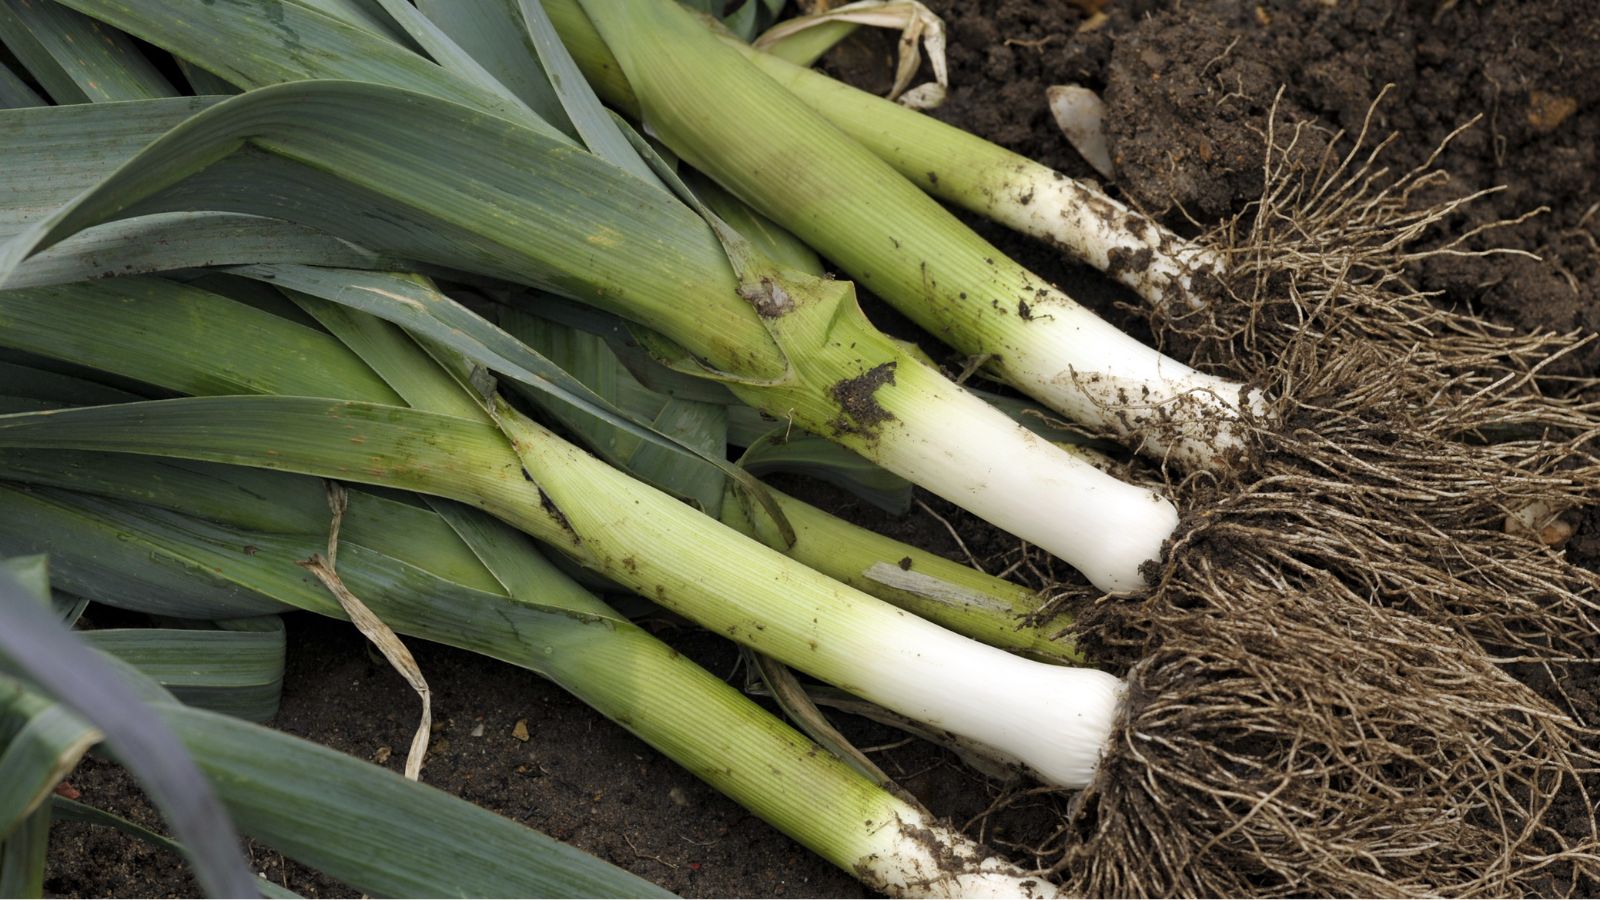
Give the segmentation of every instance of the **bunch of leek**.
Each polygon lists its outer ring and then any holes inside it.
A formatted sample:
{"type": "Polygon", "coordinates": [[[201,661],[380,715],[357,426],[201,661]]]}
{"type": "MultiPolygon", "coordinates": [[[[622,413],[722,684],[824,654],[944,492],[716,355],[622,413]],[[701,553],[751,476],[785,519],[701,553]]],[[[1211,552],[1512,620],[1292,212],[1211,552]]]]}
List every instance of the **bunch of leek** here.
{"type": "MultiPolygon", "coordinates": [[[[205,262],[424,267],[545,287],[652,326],[640,339],[681,369],[720,379],[779,419],[805,424],[1069,552],[1100,583],[1134,586],[1174,517],[1151,493],[1062,468],[1054,449],[957,388],[862,321],[845,286],[782,272],[701,207],[650,151],[578,95],[563,100],[548,120],[532,114],[527,72],[492,51],[505,30],[463,29],[442,3],[426,18],[405,4],[386,4],[385,15],[338,5],[325,13],[297,3],[206,5],[175,21],[157,3],[71,2],[239,86],[269,85],[227,101],[162,101],[12,118],[34,161],[71,147],[74,134],[122,135],[110,151],[35,185],[19,206],[32,221],[6,244],[0,272],[12,284],[48,284],[103,271],[106,256],[151,270],[196,257],[133,251],[151,233],[191,233],[220,222],[247,232],[205,262]],[[1062,517],[1035,483],[1061,472],[1059,496],[1085,518],[1062,517]],[[1100,509],[1077,493],[1088,485],[1125,502],[1100,509]],[[364,80],[276,84],[312,77],[364,80]]],[[[326,396],[327,378],[297,397],[203,397],[11,416],[0,421],[0,445],[161,455],[278,469],[435,494],[492,512],[611,579],[778,659],[977,742],[1059,784],[1083,784],[1099,765],[1101,796],[1177,783],[1164,748],[1184,749],[1180,763],[1238,780],[1237,753],[1186,727],[1182,707],[1257,711],[1246,727],[1261,755],[1244,796],[1298,822],[1328,800],[1315,784],[1262,785],[1307,751],[1325,755],[1349,809],[1364,814],[1403,784],[1403,839],[1437,847],[1425,876],[1403,875],[1407,891],[1473,870],[1484,852],[1528,853],[1529,839],[1498,840],[1472,821],[1418,817],[1441,802],[1483,809],[1508,783],[1545,783],[1563,760],[1561,722],[1476,655],[1416,623],[1345,603],[1305,603],[1288,590],[1256,650],[1252,642],[1217,644],[1212,655],[1158,656],[1139,670],[1142,688],[1158,672],[1172,690],[1135,692],[1119,709],[1120,681],[1102,673],[1040,665],[968,641],[862,595],[709,521],[698,512],[604,464],[517,411],[494,390],[486,372],[545,390],[560,377],[461,336],[452,309],[416,279],[275,265],[247,270],[266,282],[325,285],[328,300],[381,315],[471,358],[474,368],[443,352],[452,380],[415,395],[450,402],[449,413],[399,407],[401,377],[427,371],[371,349],[363,355],[392,393],[326,396]],[[1332,718],[1299,722],[1292,739],[1269,713],[1301,709],[1331,683],[1384,703],[1383,741],[1332,718]],[[1392,686],[1393,647],[1410,642],[1429,660],[1405,690],[1392,686]],[[1349,651],[1285,659],[1282,635],[1349,651]],[[1198,664],[1203,672],[1251,672],[1250,678],[1178,678],[1198,664]],[[1288,663],[1316,668],[1266,690],[1288,663]],[[1506,743],[1540,749],[1507,761],[1506,743]],[[1442,832],[1471,835],[1458,852],[1442,832]],[[1123,777],[1156,758],[1148,778],[1123,777]]],[[[1300,833],[1299,847],[1328,880],[1362,869],[1369,886],[1384,883],[1366,863],[1396,851],[1388,826],[1376,851],[1343,852],[1349,835],[1300,833]]],[[[254,382],[223,369],[180,391],[217,394],[254,382]]],[[[1212,812],[1250,836],[1264,817],[1220,801],[1212,812]]],[[[1139,829],[1151,806],[1133,801],[1110,807],[1139,829]]],[[[540,42],[537,18],[525,3],[517,22],[540,42]]],[[[100,322],[65,333],[93,346],[100,322]]],[[[1189,864],[1174,867],[1173,884],[1195,884],[1189,864]]],[[[556,72],[564,57],[548,52],[537,63],[556,72]]],[[[280,379],[294,367],[273,366],[255,378],[280,379]]],[[[327,325],[345,342],[361,331],[327,325]]],[[[567,401],[594,402],[558,384],[567,401]]],[[[168,360],[147,353],[152,375],[168,360]]],[[[885,886],[905,885],[872,869],[885,886]]]]}
{"type": "MultiPolygon", "coordinates": [[[[691,614],[721,599],[723,619],[760,636],[807,611],[806,598],[857,604],[856,627],[905,627],[942,636],[952,653],[979,646],[851,591],[711,522],[690,507],[631,480],[493,400],[528,454],[521,460],[470,393],[399,329],[359,313],[300,296],[317,317],[305,324],[209,290],[158,279],[128,279],[0,293],[13,346],[171,391],[198,394],[245,390],[301,396],[224,396],[129,402],[5,417],[6,446],[92,449],[257,465],[451,495],[494,512],[640,593],[691,614]],[[637,528],[671,530],[642,538],[620,527],[619,513],[637,528]],[[210,357],[178,349],[200,345],[221,353],[225,368],[210,357]],[[697,549],[707,533],[727,535],[720,546],[697,549]],[[65,323],[50,313],[64,307],[77,315],[65,323]],[[727,603],[730,592],[746,596],[742,610],[727,603]]],[[[359,493],[347,516],[338,570],[344,583],[395,629],[489,654],[548,676],[835,863],[894,893],[1044,892],[1045,887],[986,855],[808,741],[625,619],[554,568],[522,536],[469,509],[435,502],[433,513],[359,493]]],[[[0,534],[7,548],[57,552],[68,588],[99,594],[110,571],[144,569],[153,587],[120,602],[151,612],[195,614],[190,597],[215,595],[221,578],[229,608],[206,607],[209,615],[257,613],[293,606],[344,615],[322,587],[293,564],[321,544],[325,512],[316,480],[108,455],[7,452],[7,473],[32,488],[8,487],[0,534]]],[[[751,644],[840,681],[880,689],[840,660],[855,656],[850,614],[812,607],[805,661],[784,650],[784,635],[751,644]]],[[[1096,672],[1047,666],[983,648],[977,659],[1004,658],[1024,668],[1116,681],[1096,672]]],[[[901,711],[939,719],[944,713],[906,700],[901,711]]],[[[268,305],[243,282],[215,286],[268,305]]],[[[396,287],[403,280],[373,273],[368,283],[396,287]]]]}
{"type": "MultiPolygon", "coordinates": [[[[956,636],[828,580],[589,456],[488,394],[474,412],[474,396],[392,327],[298,297],[337,338],[259,306],[292,311],[236,282],[197,288],[155,279],[126,278],[98,283],[0,293],[12,331],[31,351],[178,392],[282,390],[341,394],[344,398],[224,396],[129,402],[0,417],[0,446],[45,451],[7,454],[7,471],[38,486],[9,497],[6,541],[58,549],[85,591],[107,572],[155,556],[170,559],[144,601],[169,603],[191,592],[217,597],[216,572],[248,591],[226,590],[234,614],[271,611],[277,601],[338,615],[338,607],[291,562],[320,545],[320,488],[317,484],[243,476],[205,465],[110,463],[106,451],[301,472],[453,497],[510,521],[612,579],[765,653],[976,742],[1061,783],[1082,784],[1104,757],[1119,768],[1148,755],[1123,743],[1151,729],[1193,761],[1206,736],[1181,723],[1155,724],[1195,701],[1180,688],[1139,696],[1119,710],[1119,681],[1101,673],[1031,663],[956,636]],[[175,351],[187,345],[221,350],[228,366],[175,351]],[[192,510],[215,521],[171,517],[162,508],[192,510]],[[400,391],[413,402],[456,414],[397,406],[400,391]],[[119,507],[118,500],[154,505],[157,512],[119,507]],[[251,297],[253,306],[231,300],[214,288],[251,297]],[[61,329],[60,309],[83,316],[61,329]],[[1132,724],[1114,729],[1113,713],[1132,724]]],[[[540,576],[550,568],[494,523],[447,504],[434,521],[375,499],[353,502],[339,570],[346,583],[399,630],[475,649],[546,673],[837,863],[893,893],[1045,892],[1049,889],[928,825],[922,815],[789,731],[586,594],[540,576]],[[431,569],[485,586],[475,591],[427,579],[431,569]],[[518,601],[501,598],[520,583],[538,592],[518,601]],[[453,529],[468,545],[441,558],[453,529]],[[425,548],[426,569],[402,565],[425,548]],[[363,508],[390,518],[365,527],[363,508]]],[[[1389,736],[1436,747],[1460,740],[1485,752],[1514,733],[1520,777],[1541,780],[1560,725],[1542,714],[1523,720],[1538,701],[1514,692],[1492,669],[1414,625],[1355,609],[1337,615],[1373,647],[1291,661],[1331,664],[1326,681],[1371,692],[1394,664],[1385,648],[1407,645],[1408,665],[1438,679],[1422,705],[1430,718],[1413,722],[1409,694],[1386,694],[1385,718],[1404,724],[1389,736]]],[[[1322,619],[1313,632],[1270,616],[1260,623],[1276,641],[1345,640],[1322,619]]],[[[345,272],[351,301],[373,286],[397,296],[412,277],[345,272]]],[[[1297,752],[1331,739],[1343,724],[1293,721],[1297,752]]],[[[1387,768],[1402,764],[1362,726],[1343,753],[1378,753],[1387,768]]],[[[1201,660],[1185,649],[1180,664],[1155,667],[1162,678],[1182,676],[1201,660]]],[[[1477,792],[1485,789],[1475,764],[1460,769],[1477,792]]],[[[117,400],[97,385],[91,403],[117,400]]],[[[1277,682],[1272,691],[1296,693],[1295,682],[1277,682]]]]}
{"type": "MultiPolygon", "coordinates": [[[[852,824],[847,827],[839,822],[821,822],[814,816],[809,817],[810,824],[784,818],[792,814],[769,810],[767,814],[844,866],[859,871],[881,888],[902,891],[977,890],[986,869],[993,871],[1003,884],[1014,885],[1001,890],[1017,890],[1013,881],[1007,881],[1005,871],[974,857],[972,851],[948,852],[953,848],[959,848],[961,842],[942,847],[922,840],[939,833],[913,826],[922,820],[915,810],[891,802],[887,808],[878,810],[884,814],[856,815],[866,810],[842,794],[837,803],[831,804],[852,824]],[[916,831],[920,836],[910,850],[897,847],[896,841],[904,839],[901,828],[916,831]],[[950,865],[971,863],[975,867],[971,873],[951,873],[950,865]],[[868,824],[864,838],[853,823],[859,818],[868,824]],[[971,876],[972,882],[965,887],[952,886],[961,883],[956,876],[971,876]],[[884,827],[890,820],[896,823],[893,828],[884,827]]],[[[295,357],[298,353],[327,351],[326,341],[317,341],[302,329],[291,334],[287,345],[289,356],[254,370],[240,370],[248,349],[263,346],[278,346],[261,330],[267,327],[259,317],[234,322],[238,330],[223,329],[219,332],[209,332],[204,336],[191,334],[178,327],[163,328],[156,325],[158,317],[148,313],[147,308],[141,308],[129,323],[129,333],[146,335],[153,343],[133,343],[122,348],[133,352],[133,364],[153,367],[148,370],[140,369],[137,374],[141,381],[172,385],[175,389],[206,392],[238,390],[243,387],[254,390],[279,389],[297,382],[294,372],[304,367],[305,357],[295,357]],[[219,368],[213,361],[208,369],[198,373],[186,372],[168,353],[169,348],[196,346],[237,346],[240,352],[220,354],[226,362],[219,368]],[[306,346],[306,340],[312,340],[319,348],[306,346]],[[177,337],[176,343],[161,344],[163,338],[170,341],[177,337]],[[219,334],[228,336],[226,340],[220,339],[219,334]]],[[[139,221],[132,227],[105,236],[93,235],[79,245],[66,248],[67,252],[33,267],[21,280],[48,283],[57,282],[66,277],[82,277],[84,265],[98,265],[90,261],[92,253],[98,255],[138,252],[150,237],[149,226],[169,229],[167,233],[184,232],[186,240],[184,245],[174,247],[171,253],[162,255],[153,265],[162,266],[184,265],[181,261],[197,250],[196,244],[205,245],[207,239],[195,240],[194,230],[203,230],[212,241],[209,246],[215,249],[227,244],[225,253],[238,254],[228,258],[236,262],[278,261],[285,258],[326,263],[336,261],[373,262],[373,257],[347,245],[341,246],[305,229],[285,228],[283,222],[272,222],[246,217],[202,213],[197,215],[183,215],[139,221]],[[237,229],[230,237],[243,239],[230,241],[213,239],[219,236],[211,230],[220,224],[237,229]],[[297,245],[295,238],[303,239],[297,245]]],[[[753,806],[762,808],[763,802],[752,793],[747,780],[753,773],[767,768],[730,766],[725,758],[717,766],[696,759],[691,751],[682,748],[695,746],[686,739],[672,738],[674,732],[669,728],[665,735],[656,737],[658,744],[662,744],[699,770],[711,772],[710,778],[753,806]],[[719,774],[726,770],[727,778],[719,774]]],[[[51,111],[52,117],[57,124],[55,132],[39,131],[24,126],[9,133],[26,144],[37,138],[69,140],[74,118],[79,127],[104,136],[106,132],[95,127],[107,120],[103,117],[95,121],[100,111],[89,109],[51,111]]],[[[125,312],[130,310],[126,303],[119,304],[116,298],[120,296],[123,301],[154,296],[166,302],[158,302],[153,305],[164,309],[168,315],[177,314],[179,321],[191,326],[197,323],[192,318],[184,322],[184,309],[194,311],[197,305],[163,292],[162,284],[124,282],[121,289],[132,293],[120,295],[115,292],[100,297],[112,307],[122,306],[125,312]]],[[[201,105],[186,100],[167,104],[159,111],[148,108],[116,110],[104,110],[105,115],[125,123],[143,118],[143,123],[135,127],[165,129],[201,105]]],[[[54,332],[53,336],[45,339],[66,340],[69,347],[89,335],[103,334],[108,321],[101,313],[104,309],[80,295],[78,299],[85,301],[75,309],[83,317],[81,330],[58,327],[67,324],[56,318],[57,327],[46,329],[54,332]]],[[[359,306],[359,297],[375,294],[392,298],[408,290],[417,291],[415,279],[390,278],[357,287],[329,279],[324,272],[320,284],[342,296],[351,288],[359,306]]],[[[336,310],[324,309],[323,314],[331,320],[327,328],[339,329],[349,339],[365,338],[368,342],[378,342],[368,350],[373,353],[400,352],[383,341],[381,330],[375,334],[371,324],[364,325],[359,321],[340,318],[336,310]]],[[[51,319],[56,310],[45,310],[52,302],[64,296],[56,291],[69,291],[65,296],[72,296],[68,287],[33,293],[19,292],[8,295],[7,299],[16,304],[19,326],[29,305],[46,319],[51,319]]],[[[431,389],[428,380],[415,370],[408,375],[403,367],[389,372],[392,377],[401,378],[415,390],[423,391],[421,397],[448,404],[447,408],[459,410],[462,397],[458,396],[456,406],[448,406],[450,396],[461,393],[454,385],[441,392],[436,379],[431,389]]],[[[360,365],[353,370],[346,364],[334,364],[337,370],[355,374],[357,389],[364,395],[377,397],[386,402],[394,402],[396,398],[394,391],[374,382],[370,376],[360,377],[360,365]]],[[[548,387],[547,379],[560,380],[557,373],[541,370],[534,374],[478,345],[477,349],[483,358],[491,358],[501,366],[548,387]]],[[[667,674],[658,673],[660,683],[684,698],[698,697],[696,685],[705,683],[670,675],[670,666],[667,674]]],[[[298,392],[314,395],[328,393],[327,372],[318,370],[321,376],[298,381],[303,386],[298,392]]],[[[823,782],[840,771],[836,763],[822,762],[801,764],[802,772],[809,771],[823,782]]],[[[47,350],[42,344],[30,343],[37,332],[28,328],[18,327],[10,334],[14,342],[20,341],[36,350],[47,350]]],[[[609,689],[613,697],[629,698],[630,703],[646,698],[631,696],[637,689],[613,682],[609,689]]],[[[803,796],[806,803],[814,802],[816,797],[828,794],[828,789],[813,788],[790,795],[797,800],[803,796]]],[[[57,167],[64,155],[48,152],[41,154],[36,153],[32,158],[57,167]]],[[[31,188],[61,192],[61,182],[51,183],[47,180],[30,181],[31,188]]],[[[84,23],[67,13],[58,21],[44,23],[52,27],[77,24],[80,28],[84,23]]],[[[708,733],[719,734],[737,733],[738,729],[727,723],[704,730],[708,733]]],[[[847,795],[862,788],[858,777],[854,782],[847,780],[839,789],[847,795]]],[[[449,339],[450,325],[434,322],[432,333],[449,339]]],[[[590,631],[601,631],[614,627],[614,623],[589,621],[590,631]]],[[[88,157],[90,166],[98,167],[106,165],[106,158],[91,153],[88,157]]],[[[397,306],[392,304],[386,309],[392,314],[416,311],[402,303],[397,306]]],[[[296,273],[280,271],[261,273],[267,279],[280,279],[296,273]]],[[[471,402],[471,394],[465,394],[466,407],[475,410],[474,415],[481,417],[484,410],[471,402]]],[[[607,696],[600,685],[590,688],[597,702],[607,696]]],[[[274,304],[252,295],[253,302],[267,302],[274,310],[282,306],[281,300],[274,304]]],[[[578,665],[585,654],[573,652],[570,664],[578,665]]],[[[709,704],[711,709],[717,709],[714,694],[710,701],[700,696],[700,702],[709,704]]],[[[318,273],[299,271],[313,282],[318,282],[318,273]]],[[[591,661],[608,659],[605,653],[591,653],[591,661]]],[[[56,352],[70,354],[86,352],[81,345],[77,350],[60,350],[56,352]]],[[[773,809],[781,811],[789,801],[776,801],[773,809]]],[[[191,300],[209,292],[201,291],[185,295],[191,300]]],[[[873,796],[883,800],[888,795],[869,793],[869,806],[873,796]]],[[[790,749],[804,746],[787,737],[791,744],[790,749]]],[[[813,515],[811,523],[813,533],[819,523],[813,515]]],[[[803,755],[808,759],[816,756],[807,749],[803,755]]],[[[19,206],[26,211],[28,203],[24,200],[19,206]]],[[[218,322],[233,321],[220,316],[218,322]]],[[[578,617],[583,618],[584,610],[578,610],[578,617]]],[[[435,300],[423,290],[423,296],[435,300]]],[[[804,782],[806,778],[798,776],[797,781],[804,782]]],[[[111,352],[102,345],[101,352],[111,352]]],[[[539,667],[548,670],[549,663],[539,667]]],[[[61,13],[57,8],[50,15],[61,13]]],[[[546,519],[552,518],[546,509],[546,519]]],[[[693,721],[686,717],[680,717],[685,721],[693,721]]],[[[79,155],[80,166],[84,157],[79,155]]]]}

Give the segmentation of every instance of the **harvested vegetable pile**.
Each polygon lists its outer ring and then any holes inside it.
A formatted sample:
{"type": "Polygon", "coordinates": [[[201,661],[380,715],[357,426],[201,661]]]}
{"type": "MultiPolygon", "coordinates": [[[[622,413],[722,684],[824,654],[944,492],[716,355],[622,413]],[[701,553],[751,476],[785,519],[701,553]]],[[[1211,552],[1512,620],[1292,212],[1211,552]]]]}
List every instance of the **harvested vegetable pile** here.
{"type": "MultiPolygon", "coordinates": [[[[0,431],[0,557],[44,553],[62,617],[139,625],[101,647],[166,686],[131,677],[170,726],[188,703],[260,720],[276,706],[286,610],[352,619],[423,702],[410,751],[392,709],[379,760],[429,782],[432,687],[408,648],[420,638],[487,655],[547,678],[867,887],[897,895],[1581,893],[1596,877],[1591,674],[1600,578],[1582,556],[1600,476],[1600,407],[1588,331],[1494,320],[1494,273],[1531,264],[1519,243],[1539,219],[1448,169],[1466,151],[1512,152],[1496,92],[1485,146],[1468,115],[1436,117],[1420,146],[1386,136],[1389,104],[1418,97],[1425,79],[1363,94],[1316,65],[1293,73],[1284,33],[1388,31],[1356,13],[1217,9],[1133,23],[1121,8],[961,13],[948,112],[969,111],[984,80],[1071,70],[1069,132],[1121,197],[1069,180],[1088,165],[1050,144],[1065,173],[803,68],[887,3],[786,24],[748,47],[773,10],[751,2],[720,24],[664,0],[341,4],[215,2],[172,17],[164,5],[73,0],[11,8],[3,21],[12,70],[1,128],[12,186],[0,259],[0,364],[11,374],[0,431]],[[892,513],[937,516],[970,567],[876,534],[777,489],[821,500],[816,478],[892,513]],[[829,708],[935,741],[993,782],[956,803],[862,743],[895,741],[829,708]],[[200,665],[179,624],[219,636],[277,634],[248,677],[200,665]],[[758,704],[690,656],[726,662],[732,641],[758,704]],[[1131,287],[1126,307],[1078,304],[1079,284],[1131,287]],[[1330,79],[1346,88],[1331,122],[1317,118],[1330,79]],[[1285,67],[1234,71],[1236,53],[1285,67]],[[1142,109],[1185,123],[1153,133],[1142,109]]],[[[312,890],[621,893],[624,874],[527,832],[546,866],[497,860],[407,881],[461,833],[402,860],[299,834],[259,805],[285,788],[263,775],[256,792],[219,797],[247,837],[332,877],[312,890]]],[[[47,823],[73,807],[40,801],[96,738],[94,711],[12,648],[15,735],[75,708],[75,728],[35,752],[32,801],[19,808],[4,877],[38,891],[47,823]]],[[[1594,146],[1579,101],[1557,84],[1527,94],[1533,134],[1594,146]]],[[[629,838],[603,855],[680,892],[717,890],[629,838]]],[[[939,23],[921,14],[888,23],[926,41],[939,82],[905,92],[906,105],[934,105],[946,92],[939,23]]],[[[1563,209],[1554,267],[1581,297],[1586,216],[1563,209]]],[[[889,72],[884,35],[859,31],[826,64],[889,72]]],[[[1031,118],[1020,149],[1033,151],[1050,112],[1038,104],[970,120],[979,133],[1031,118]]],[[[179,730],[203,772],[219,773],[219,728],[179,730]]],[[[238,862],[187,846],[209,891],[238,862]]],[[[137,775],[140,758],[105,727],[113,751],[137,775]]]]}

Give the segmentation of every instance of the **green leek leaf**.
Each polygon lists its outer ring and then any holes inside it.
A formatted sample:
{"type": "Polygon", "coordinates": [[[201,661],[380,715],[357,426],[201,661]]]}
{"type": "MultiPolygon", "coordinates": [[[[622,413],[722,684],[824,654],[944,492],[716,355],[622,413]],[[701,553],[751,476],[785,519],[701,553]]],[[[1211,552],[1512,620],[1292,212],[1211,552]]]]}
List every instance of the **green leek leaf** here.
{"type": "Polygon", "coordinates": [[[545,127],[552,136],[558,134],[515,102],[453,73],[374,29],[389,30],[371,11],[348,13],[362,19],[361,25],[306,3],[238,0],[186,4],[181,16],[174,15],[169,0],[66,0],[63,4],[162,48],[244,89],[305,79],[341,79],[403,86],[521,121],[528,127],[545,127]]]}
{"type": "Polygon", "coordinates": [[[45,101],[18,75],[10,67],[4,60],[0,60],[0,109],[9,109],[45,105],[45,101]]]}
{"type": "Polygon", "coordinates": [[[57,104],[143,99],[173,95],[174,89],[124,33],[48,0],[0,0],[0,37],[57,104]]]}
{"type": "Polygon", "coordinates": [[[21,350],[94,367],[190,394],[274,393],[314,395],[332,391],[338,396],[392,403],[399,397],[359,359],[327,335],[207,291],[163,279],[133,277],[0,292],[0,343],[21,350]]]}
{"type": "Polygon", "coordinates": [[[139,669],[186,704],[262,723],[276,714],[282,683],[285,654],[285,632],[280,618],[265,617],[276,625],[270,630],[217,630],[154,628],[99,629],[80,634],[87,644],[139,669]]]}

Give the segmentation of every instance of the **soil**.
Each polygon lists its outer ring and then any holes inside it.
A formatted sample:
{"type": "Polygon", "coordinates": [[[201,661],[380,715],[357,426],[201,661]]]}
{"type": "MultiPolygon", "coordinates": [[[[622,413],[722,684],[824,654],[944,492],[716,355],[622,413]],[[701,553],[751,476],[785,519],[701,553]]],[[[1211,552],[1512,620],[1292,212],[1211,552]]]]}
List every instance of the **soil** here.
{"type": "Polygon", "coordinates": [[[883,423],[894,419],[893,415],[876,400],[875,392],[885,384],[894,385],[895,362],[887,362],[879,365],[853,378],[842,380],[832,386],[828,391],[842,409],[842,415],[832,424],[839,435],[854,434],[872,440],[883,423]]]}
{"type": "MultiPolygon", "coordinates": [[[[1600,332],[1600,15],[1600,0],[1553,0],[1540,4],[1484,0],[984,0],[929,0],[947,22],[952,90],[938,116],[1076,177],[1096,177],[1058,132],[1043,102],[1046,86],[1076,82],[1102,92],[1117,180],[1107,189],[1187,231],[1240,211],[1261,189],[1262,134],[1276,95],[1280,123],[1311,123],[1323,136],[1359,130],[1373,100],[1392,84],[1372,119],[1376,134],[1398,133],[1387,157],[1397,170],[1420,164],[1453,129],[1481,115],[1438,159],[1456,193],[1505,186],[1472,206],[1434,240],[1543,207],[1542,214],[1481,239],[1541,256],[1435,259],[1411,274],[1419,285],[1509,326],[1600,332]]],[[[441,647],[411,642],[435,693],[437,731],[424,779],[591,852],[687,896],[860,896],[862,888],[554,687],[518,669],[441,647]],[[525,720],[527,742],[512,733],[525,720]]],[[[397,769],[416,711],[414,697],[345,624],[290,615],[290,663],[277,727],[397,769]]],[[[57,824],[47,890],[53,895],[179,896],[197,892],[177,859],[86,825],[57,824]]],[[[931,497],[904,517],[892,517],[816,482],[785,478],[782,487],[875,529],[957,559],[977,557],[1003,568],[1019,558],[1017,542],[931,497]]],[[[982,812],[1001,789],[922,741],[873,752],[874,759],[937,812],[963,823],[982,812]]],[[[1145,325],[1117,304],[1131,298],[1094,273],[989,223],[969,220],[976,230],[1034,270],[1139,335],[1145,325]]],[[[86,801],[155,825],[155,815],[114,765],[91,759],[70,777],[86,801]]],[[[886,87],[893,39],[876,33],[850,39],[824,61],[834,73],[865,87],[886,87]]],[[[1051,798],[1038,798],[983,823],[982,837],[998,846],[1034,843],[1049,835],[1051,798]]],[[[253,862],[266,876],[308,896],[347,894],[348,890],[257,848],[253,862]]],[[[671,626],[661,635],[717,673],[733,673],[737,657],[724,642],[687,627],[671,626]]],[[[1541,684],[1600,716],[1600,673],[1587,666],[1541,684]]],[[[955,372],[963,363],[868,297],[868,315],[892,333],[917,340],[955,372]]],[[[1600,569],[1600,510],[1588,510],[1567,549],[1576,560],[1600,569]]],[[[900,743],[899,734],[841,715],[844,731],[863,748],[900,743]]],[[[1573,362],[1588,374],[1600,373],[1600,350],[1573,362]]],[[[1022,567],[1019,578],[1066,577],[1022,567]]]]}

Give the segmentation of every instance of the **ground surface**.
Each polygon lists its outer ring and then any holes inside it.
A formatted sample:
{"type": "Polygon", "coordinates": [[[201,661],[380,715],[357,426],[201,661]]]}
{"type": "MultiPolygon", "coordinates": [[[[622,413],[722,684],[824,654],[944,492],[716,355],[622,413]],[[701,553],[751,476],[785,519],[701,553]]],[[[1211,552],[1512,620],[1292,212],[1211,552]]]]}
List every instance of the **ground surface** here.
{"type": "MultiPolygon", "coordinates": [[[[1181,224],[1180,208],[1203,223],[1217,220],[1248,202],[1260,188],[1261,128],[1279,86],[1281,117],[1354,130],[1384,84],[1395,85],[1374,119],[1377,130],[1401,132],[1390,157],[1396,166],[1416,165],[1453,128],[1480,114],[1483,121],[1455,141],[1440,161],[1462,189],[1506,186],[1459,224],[1511,217],[1543,205],[1549,211],[1496,237],[1501,243],[1539,253],[1547,260],[1454,260],[1414,273],[1422,284],[1507,324],[1600,331],[1600,21],[1594,0],[1552,2],[1307,0],[1288,2],[1145,2],[1141,0],[944,0],[929,4],[947,17],[954,91],[938,115],[1075,176],[1091,172],[1056,131],[1043,102],[1046,85],[1077,82],[1104,92],[1120,194],[1181,224]],[[1102,25],[1079,31],[1099,9],[1110,15],[1102,25]]],[[[518,669],[423,644],[417,656],[434,690],[439,729],[425,774],[427,781],[582,847],[685,895],[859,896],[858,886],[559,691],[518,669]],[[512,736],[518,721],[526,721],[528,741],[512,736]]],[[[374,660],[347,627],[303,615],[290,617],[291,661],[278,726],[370,760],[405,744],[415,704],[400,679],[374,660]]],[[[47,890],[58,895],[182,895],[196,890],[175,859],[104,832],[58,824],[47,890]]],[[[916,742],[873,755],[938,812],[966,821],[986,806],[998,787],[961,770],[946,753],[916,742]]],[[[943,524],[920,509],[896,520],[814,485],[805,496],[905,540],[962,559],[943,524]]],[[[1084,300],[1103,306],[1117,297],[1104,283],[1039,246],[982,223],[974,223],[989,239],[1084,300]]],[[[151,812],[113,766],[91,760],[71,778],[86,800],[152,822],[151,812]]],[[[887,41],[853,41],[828,60],[836,71],[863,84],[885,77],[887,41]]],[[[1047,834],[1049,817],[1040,800],[994,823],[984,837],[1027,844],[1047,834]]],[[[254,862],[270,878],[306,895],[339,894],[343,889],[260,852],[254,862]]],[[[717,672],[732,672],[736,657],[715,641],[680,628],[663,635],[717,672]]],[[[980,558],[1014,548],[1004,536],[935,502],[980,558]]],[[[1600,567],[1600,511],[1591,510],[1568,547],[1579,559],[1600,567]]],[[[1600,711],[1593,668],[1563,679],[1578,708],[1600,711]]],[[[864,748],[899,741],[894,733],[862,722],[844,723],[864,748]]],[[[896,318],[874,307],[879,324],[910,336],[896,318]]],[[[1581,361],[1593,373],[1600,352],[1581,361]]]]}

